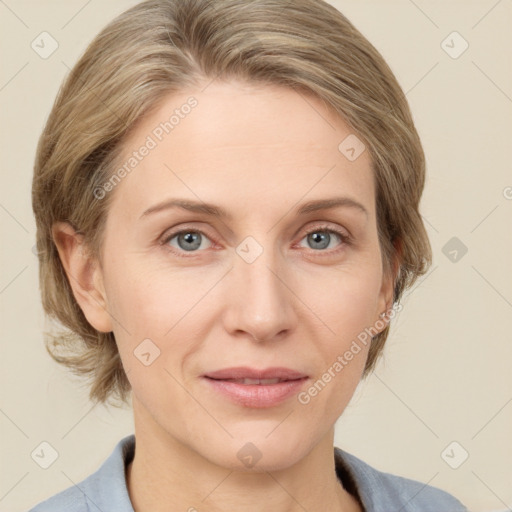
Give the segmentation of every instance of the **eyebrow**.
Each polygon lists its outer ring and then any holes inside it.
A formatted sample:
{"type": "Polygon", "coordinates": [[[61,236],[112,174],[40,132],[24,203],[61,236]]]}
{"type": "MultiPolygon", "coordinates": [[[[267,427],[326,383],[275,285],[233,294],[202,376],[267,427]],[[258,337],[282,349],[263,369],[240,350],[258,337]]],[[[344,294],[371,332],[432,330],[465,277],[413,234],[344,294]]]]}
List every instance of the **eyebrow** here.
{"type": "MultiPolygon", "coordinates": [[[[141,219],[151,214],[174,208],[181,208],[196,213],[204,214],[224,219],[230,220],[234,217],[224,209],[216,205],[200,201],[196,201],[185,199],[168,199],[145,210],[140,217],[141,219]]],[[[361,203],[354,199],[349,197],[335,197],[310,201],[304,204],[295,211],[296,215],[303,215],[322,210],[332,209],[338,207],[349,207],[354,209],[363,213],[368,217],[369,215],[368,211],[361,203]]]]}

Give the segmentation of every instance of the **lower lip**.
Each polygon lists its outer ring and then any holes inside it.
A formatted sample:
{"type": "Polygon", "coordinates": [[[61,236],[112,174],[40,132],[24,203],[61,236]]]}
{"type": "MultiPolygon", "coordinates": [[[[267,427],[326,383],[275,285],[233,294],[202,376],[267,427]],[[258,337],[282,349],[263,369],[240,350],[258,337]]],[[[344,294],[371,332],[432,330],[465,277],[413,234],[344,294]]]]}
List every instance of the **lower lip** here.
{"type": "Polygon", "coordinates": [[[280,382],[280,383],[268,385],[246,385],[224,380],[217,380],[206,377],[204,378],[211,387],[228,398],[237,403],[246,407],[259,408],[271,407],[279,404],[288,398],[298,393],[303,386],[307,378],[280,382]]]}

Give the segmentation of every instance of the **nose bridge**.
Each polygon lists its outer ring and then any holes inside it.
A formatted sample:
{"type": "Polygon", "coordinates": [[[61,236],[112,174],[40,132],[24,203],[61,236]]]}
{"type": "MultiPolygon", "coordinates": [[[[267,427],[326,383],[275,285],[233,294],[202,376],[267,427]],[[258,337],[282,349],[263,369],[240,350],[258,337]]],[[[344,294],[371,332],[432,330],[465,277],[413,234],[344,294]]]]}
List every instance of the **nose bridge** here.
{"type": "MultiPolygon", "coordinates": [[[[267,234],[263,243],[249,235],[237,246],[232,278],[233,284],[238,291],[233,294],[234,300],[231,305],[235,312],[235,324],[231,326],[237,330],[244,330],[259,340],[271,338],[283,330],[290,329],[292,320],[291,307],[291,292],[283,282],[287,278],[282,273],[283,267],[279,251],[271,242],[272,236],[267,234]]],[[[259,239],[264,239],[262,234],[259,239]]]]}

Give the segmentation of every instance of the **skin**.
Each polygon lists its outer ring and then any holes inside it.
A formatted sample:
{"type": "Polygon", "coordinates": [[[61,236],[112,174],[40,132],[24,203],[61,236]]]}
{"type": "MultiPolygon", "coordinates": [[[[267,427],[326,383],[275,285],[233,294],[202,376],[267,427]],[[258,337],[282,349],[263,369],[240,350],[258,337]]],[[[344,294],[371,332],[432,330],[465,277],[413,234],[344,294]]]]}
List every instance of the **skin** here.
{"type": "Polygon", "coordinates": [[[335,474],[333,455],[334,424],[348,404],[360,380],[368,353],[367,345],[305,406],[293,396],[277,406],[257,409],[236,404],[213,390],[201,376],[208,371],[242,365],[258,368],[285,366],[310,375],[305,391],[349,348],[359,333],[376,322],[392,303],[392,277],[384,277],[377,234],[374,182],[368,150],[351,162],[337,149],[341,141],[352,132],[343,120],[329,112],[319,100],[279,86],[258,86],[229,81],[170,95],[138,125],[125,143],[127,159],[174,109],[182,106],[192,94],[199,103],[110,193],[114,199],[108,214],[101,261],[92,260],[81,248],[82,240],[66,223],[57,223],[52,231],[76,298],[89,322],[100,331],[113,331],[132,390],[136,443],[135,457],[126,474],[130,497],[136,512],[180,510],[300,511],[362,511],[354,497],[345,490],[335,474]],[[171,197],[215,203],[233,215],[231,220],[171,208],[140,218],[145,210],[171,197]],[[295,211],[303,202],[347,195],[364,205],[367,215],[355,208],[343,207],[296,216],[295,211]],[[186,252],[187,242],[175,237],[161,245],[172,229],[202,230],[201,247],[186,252]],[[134,350],[147,337],[159,348],[161,354],[147,367],[134,354],[134,350]],[[249,235],[264,251],[250,264],[235,251],[249,235]],[[244,467],[236,453],[250,441],[263,456],[253,468],[244,467]],[[324,224],[352,237],[348,244],[332,233],[327,248],[306,235],[311,231],[325,233],[324,224]]]}

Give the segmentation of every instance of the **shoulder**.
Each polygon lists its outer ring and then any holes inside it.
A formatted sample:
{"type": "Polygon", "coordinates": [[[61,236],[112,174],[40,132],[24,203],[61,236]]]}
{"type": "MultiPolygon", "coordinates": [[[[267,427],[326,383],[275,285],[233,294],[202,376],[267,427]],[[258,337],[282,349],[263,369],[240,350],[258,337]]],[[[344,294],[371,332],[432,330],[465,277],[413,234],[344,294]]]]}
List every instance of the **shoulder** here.
{"type": "Polygon", "coordinates": [[[395,509],[404,512],[468,512],[466,507],[452,495],[440,489],[421,482],[378,470],[353,455],[335,447],[335,459],[338,472],[342,466],[344,471],[349,473],[353,481],[367,512],[388,512],[395,509]]]}
{"type": "Polygon", "coordinates": [[[108,510],[112,512],[119,510],[127,512],[133,512],[126,487],[125,470],[125,465],[133,456],[135,441],[134,434],[120,440],[109,457],[103,463],[98,470],[80,482],[60,492],[31,508],[28,512],[89,512],[93,510],[108,510]]]}

